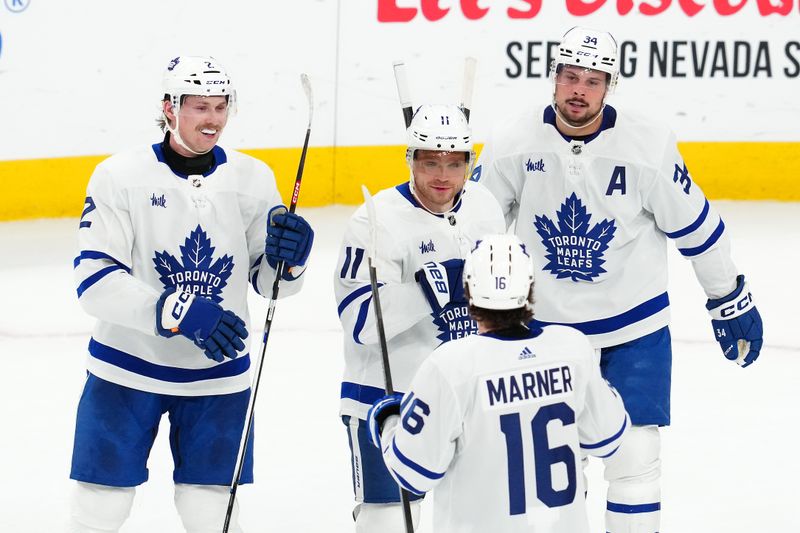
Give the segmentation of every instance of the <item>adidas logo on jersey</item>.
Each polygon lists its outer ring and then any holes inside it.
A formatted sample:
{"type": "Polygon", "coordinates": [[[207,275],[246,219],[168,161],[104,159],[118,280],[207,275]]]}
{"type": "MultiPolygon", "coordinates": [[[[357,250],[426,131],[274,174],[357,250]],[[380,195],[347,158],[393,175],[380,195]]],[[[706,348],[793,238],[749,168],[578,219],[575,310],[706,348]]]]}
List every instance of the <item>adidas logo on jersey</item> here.
{"type": "Polygon", "coordinates": [[[530,157],[526,163],[526,170],[529,172],[536,172],[534,171],[546,172],[543,159],[541,159],[536,162],[532,162],[530,157]]]}
{"type": "Polygon", "coordinates": [[[518,359],[522,360],[523,359],[528,359],[536,357],[534,353],[526,346],[520,353],[518,359]]]}
{"type": "Polygon", "coordinates": [[[421,254],[435,252],[435,246],[431,238],[428,243],[422,242],[421,243],[419,248],[421,254]]]}
{"type": "Polygon", "coordinates": [[[150,199],[153,207],[162,207],[166,208],[166,199],[164,194],[163,194],[159,197],[157,197],[153,192],[150,199]]]}

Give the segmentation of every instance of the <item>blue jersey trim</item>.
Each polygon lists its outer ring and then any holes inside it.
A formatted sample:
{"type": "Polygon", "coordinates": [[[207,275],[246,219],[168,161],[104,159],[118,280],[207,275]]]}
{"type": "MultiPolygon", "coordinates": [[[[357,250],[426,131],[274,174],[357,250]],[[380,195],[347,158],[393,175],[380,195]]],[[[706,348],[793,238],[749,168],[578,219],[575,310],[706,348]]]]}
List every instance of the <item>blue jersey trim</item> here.
{"type": "Polygon", "coordinates": [[[686,257],[693,257],[701,254],[707,250],[717,242],[723,233],[725,228],[723,220],[721,218],[718,226],[705,242],[699,246],[691,248],[679,248],[680,253],[686,257]]]}
{"type": "Polygon", "coordinates": [[[123,268],[115,264],[102,269],[88,277],[77,287],[77,296],[80,298],[84,292],[107,275],[119,270],[123,270],[123,268]]]}
{"type": "MultiPolygon", "coordinates": [[[[165,366],[149,362],[101,343],[91,337],[89,345],[89,353],[95,358],[133,373],[161,381],[175,383],[188,383],[230,377],[237,376],[247,371],[250,366],[250,359],[249,354],[241,355],[235,359],[224,362],[205,369],[188,369],[165,366]]],[[[198,357],[202,356],[198,352],[198,357]]]]}
{"type": "Polygon", "coordinates": [[[366,385],[362,385],[350,382],[342,382],[341,389],[341,399],[351,399],[363,403],[371,405],[386,395],[385,389],[366,385]]]}
{"type": "Polygon", "coordinates": [[[130,273],[131,269],[121,262],[117,260],[111,256],[103,252],[91,250],[83,250],[74,260],[74,268],[76,268],[83,259],[107,259],[111,261],[117,265],[128,273],[130,273]]]}
{"type": "MultiPolygon", "coordinates": [[[[603,109],[603,114],[600,127],[596,132],[584,138],[579,139],[575,139],[587,144],[598,137],[603,131],[615,127],[617,116],[617,111],[611,105],[605,105],[603,109]]],[[[564,134],[558,129],[556,121],[556,112],[551,104],[544,109],[543,116],[543,122],[552,125],[563,139],[571,143],[575,138],[564,134]]]]}
{"type": "Polygon", "coordinates": [[[595,335],[613,332],[645,319],[661,311],[669,306],[669,301],[667,293],[665,292],[623,313],[612,317],[579,323],[567,323],[545,322],[534,319],[529,325],[529,327],[543,327],[549,325],[564,325],[577,329],[587,335],[595,335]]]}
{"type": "Polygon", "coordinates": [[[585,444],[581,443],[580,448],[589,450],[592,449],[596,449],[604,447],[618,439],[622,435],[625,430],[627,426],[627,417],[625,417],[622,426],[619,431],[612,436],[608,438],[597,443],[591,444],[585,444]]]}
{"type": "Polygon", "coordinates": [[[425,494],[424,491],[421,491],[412,486],[412,485],[399,474],[393,470],[394,473],[401,486],[410,492],[418,496],[421,496],[425,494]]]}
{"type": "Polygon", "coordinates": [[[704,207],[701,213],[698,217],[693,223],[682,229],[674,232],[669,232],[665,233],[667,237],[674,239],[682,237],[689,234],[693,232],[701,226],[707,217],[710,209],[710,204],[706,198],[704,207]]]}
{"type": "Polygon", "coordinates": [[[392,439],[392,448],[394,453],[401,463],[421,475],[431,480],[437,480],[442,478],[446,473],[440,473],[429,470],[415,462],[400,452],[400,451],[396,444],[396,439],[392,439]]]}
{"type": "Polygon", "coordinates": [[[353,338],[356,343],[363,345],[359,338],[361,332],[364,326],[366,321],[370,303],[372,299],[372,295],[369,298],[365,299],[360,306],[353,332],[353,338]]]}
{"type": "Polygon", "coordinates": [[[260,270],[260,266],[263,260],[264,256],[262,254],[254,263],[251,269],[251,274],[250,272],[251,279],[251,283],[254,289],[257,294],[262,295],[258,287],[257,281],[260,270]]]}
{"type": "MultiPolygon", "coordinates": [[[[207,172],[202,174],[203,178],[210,175],[221,165],[227,163],[227,155],[223,149],[217,145],[212,148],[212,153],[214,156],[213,165],[207,172]]],[[[167,165],[171,172],[180,178],[187,179],[188,175],[179,173],[172,169],[167,163],[160,143],[152,144],[152,148],[158,161],[167,165]]]]}
{"type": "Polygon", "coordinates": [[[645,504],[629,505],[631,504],[620,504],[608,501],[607,504],[607,510],[609,511],[626,514],[634,514],[659,511],[660,509],[660,502],[645,504]]]}
{"type": "MultiPolygon", "coordinates": [[[[340,304],[337,309],[339,317],[341,316],[347,306],[355,300],[362,296],[366,293],[371,291],[371,285],[368,284],[360,287],[352,292],[344,298],[340,304]]],[[[379,281],[377,284],[379,289],[384,284],[379,281]]]]}
{"type": "Polygon", "coordinates": [[[618,451],[619,447],[618,445],[616,448],[615,448],[609,453],[605,455],[600,456],[597,458],[604,459],[610,457],[616,453],[618,451]]]}

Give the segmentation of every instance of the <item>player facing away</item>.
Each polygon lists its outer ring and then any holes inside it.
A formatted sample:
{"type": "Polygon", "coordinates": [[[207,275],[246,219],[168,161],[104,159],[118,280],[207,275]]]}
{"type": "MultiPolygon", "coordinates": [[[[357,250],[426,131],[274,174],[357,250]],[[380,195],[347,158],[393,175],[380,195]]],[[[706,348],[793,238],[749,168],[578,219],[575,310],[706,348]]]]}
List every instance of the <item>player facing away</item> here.
{"type": "MultiPolygon", "coordinates": [[[[417,110],[407,131],[408,139],[407,161],[412,173],[408,182],[379,192],[374,197],[377,222],[376,267],[393,383],[396,390],[404,391],[418,366],[438,344],[473,333],[477,327],[468,315],[462,284],[463,259],[474,241],[487,233],[503,231],[505,224],[495,200],[483,186],[466,181],[471,172],[474,157],[471,130],[462,109],[454,105],[423,105],[417,110]]],[[[370,232],[366,208],[363,204],[352,216],[346,229],[334,278],[334,284],[339,316],[343,326],[345,366],[341,394],[340,414],[347,428],[351,451],[355,498],[358,503],[354,512],[357,533],[404,533],[399,488],[384,466],[379,451],[370,445],[365,420],[371,404],[385,393],[382,360],[372,301],[366,253],[370,232]]],[[[419,502],[411,502],[415,522],[419,515],[419,502]]]]}
{"type": "MultiPolygon", "coordinates": [[[[130,513],[136,486],[148,480],[147,459],[163,414],[168,412],[170,427],[169,439],[174,461],[175,503],[186,531],[193,533],[220,532],[223,524],[249,397],[248,311],[247,296],[249,284],[260,294],[269,295],[279,260],[285,260],[281,297],[299,291],[314,235],[307,221],[283,208],[272,171],[259,160],[216,145],[236,104],[236,91],[226,71],[211,57],[180,56],[172,60],[164,74],[161,125],[166,131],[163,141],[115,155],[98,165],[90,180],[78,237],[80,252],[74,263],[78,298],[84,310],[98,319],[88,346],[87,380],[79,403],[70,478],[76,480],[68,531],[75,533],[117,532],[130,513]]],[[[252,483],[252,444],[250,440],[241,482],[252,483]]],[[[234,512],[231,531],[241,531],[234,512]]]]}
{"type": "Polygon", "coordinates": [[[660,451],[659,426],[670,425],[671,349],[667,287],[667,240],[673,241],[682,255],[690,260],[706,295],[714,333],[726,358],[747,367],[757,359],[762,345],[762,322],[744,278],[732,262],[726,226],[692,178],[678,150],[675,136],[667,127],[647,116],[619,112],[605,102],[618,81],[617,44],[609,33],[575,27],[565,34],[551,68],[554,101],[549,105],[521,112],[514,120],[499,126],[486,146],[474,176],[492,192],[532,256],[538,274],[535,292],[537,320],[542,324],[568,324],[589,336],[594,347],[601,350],[601,372],[621,394],[634,426],[619,452],[605,461],[605,476],[608,481],[606,528],[609,533],[638,532],[653,533],[659,530],[660,500],[660,451]]]}
{"type": "Polygon", "coordinates": [[[526,327],[533,314],[533,264],[523,245],[515,235],[492,235],[477,243],[463,270],[470,313],[477,323],[479,333],[438,347],[421,365],[406,393],[386,396],[375,403],[368,416],[370,435],[394,478],[406,489],[418,495],[434,489],[434,530],[438,533],[498,532],[588,533],[584,481],[580,473],[581,455],[586,453],[602,457],[612,455],[619,446],[630,424],[621,399],[601,376],[589,340],[575,329],[556,325],[539,328],[526,327]]]}

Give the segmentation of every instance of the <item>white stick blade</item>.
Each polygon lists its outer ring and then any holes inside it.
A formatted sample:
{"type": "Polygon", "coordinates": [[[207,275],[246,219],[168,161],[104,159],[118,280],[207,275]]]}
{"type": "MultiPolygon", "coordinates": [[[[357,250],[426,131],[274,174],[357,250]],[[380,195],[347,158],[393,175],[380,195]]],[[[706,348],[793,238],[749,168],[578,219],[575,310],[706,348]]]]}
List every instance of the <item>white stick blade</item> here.
{"type": "Polygon", "coordinates": [[[377,239],[377,223],[374,203],[371,195],[366,186],[362,184],[361,188],[364,199],[368,217],[369,225],[369,232],[370,236],[367,250],[368,258],[374,265],[374,258],[376,257],[377,239]]]}
{"type": "Polygon", "coordinates": [[[402,108],[411,107],[412,103],[411,102],[410,90],[408,84],[408,80],[404,61],[395,61],[393,64],[395,78],[397,86],[399,100],[402,108]]]}
{"type": "Polygon", "coordinates": [[[462,93],[462,108],[467,109],[471,109],[473,96],[474,83],[477,65],[477,60],[473,57],[465,57],[464,74],[462,93]]]}
{"type": "Polygon", "coordinates": [[[310,81],[308,75],[303,72],[300,77],[301,79],[301,83],[305,92],[308,104],[308,119],[309,129],[311,124],[313,115],[313,94],[310,81]]]}

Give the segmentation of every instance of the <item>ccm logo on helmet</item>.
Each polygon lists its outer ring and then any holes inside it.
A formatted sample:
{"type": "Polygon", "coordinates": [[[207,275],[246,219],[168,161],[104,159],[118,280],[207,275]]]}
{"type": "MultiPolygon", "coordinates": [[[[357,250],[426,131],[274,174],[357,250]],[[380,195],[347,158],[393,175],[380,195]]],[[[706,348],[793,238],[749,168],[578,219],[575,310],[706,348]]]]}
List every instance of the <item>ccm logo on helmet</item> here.
{"type": "Polygon", "coordinates": [[[749,292],[748,294],[744,295],[741,299],[722,309],[720,313],[723,318],[729,317],[738,311],[740,312],[747,308],[752,302],[752,296],[749,292]]]}
{"type": "Polygon", "coordinates": [[[210,85],[225,84],[228,82],[221,80],[208,80],[207,79],[206,84],[210,85]]]}

